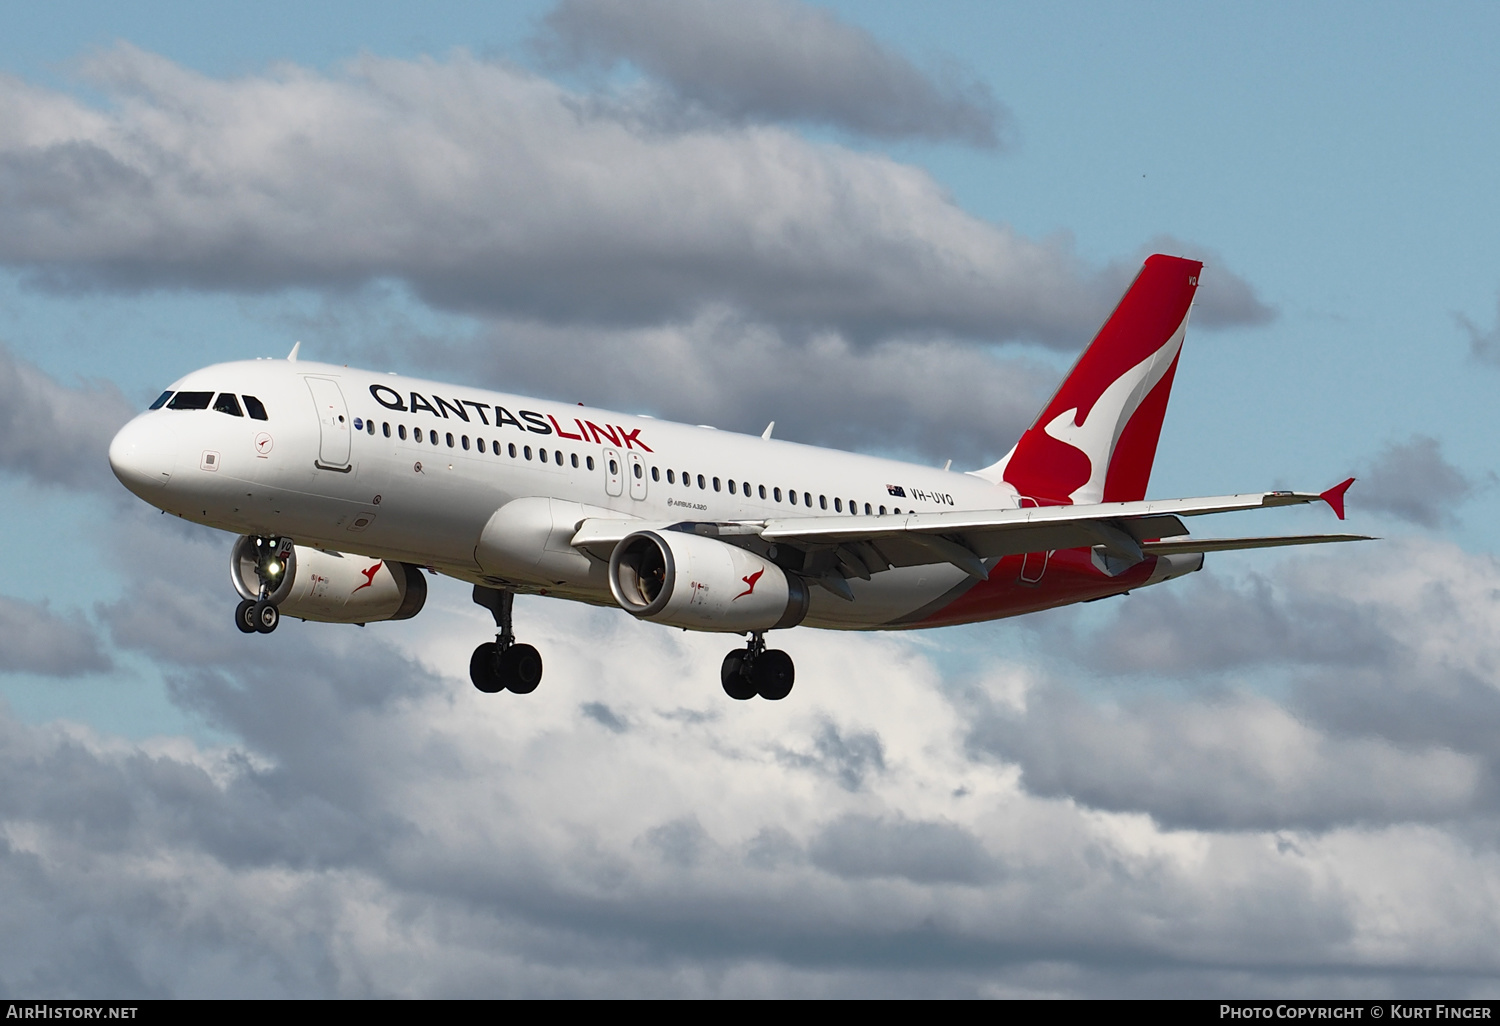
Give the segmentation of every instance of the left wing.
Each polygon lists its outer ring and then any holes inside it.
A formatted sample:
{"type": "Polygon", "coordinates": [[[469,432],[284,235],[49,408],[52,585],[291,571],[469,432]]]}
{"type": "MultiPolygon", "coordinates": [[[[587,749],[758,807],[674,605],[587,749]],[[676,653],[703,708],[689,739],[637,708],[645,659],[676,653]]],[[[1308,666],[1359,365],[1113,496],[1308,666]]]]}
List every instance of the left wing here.
{"type": "MultiPolygon", "coordinates": [[[[872,516],[809,516],[726,523],[683,523],[669,526],[741,543],[791,547],[804,553],[804,572],[817,576],[831,571],[868,580],[871,574],[888,568],[948,562],[978,579],[988,579],[989,562],[1008,555],[1076,548],[1095,548],[1101,568],[1114,575],[1152,555],[1365,540],[1367,536],[1342,534],[1191,540],[1180,518],[1325,501],[1343,518],[1343,495],[1352,479],[1322,493],[1277,491],[1226,496],[976,511],[953,511],[872,516]]],[[[572,545],[606,559],[614,545],[635,531],[654,526],[640,520],[584,520],[572,540],[572,545]]]]}

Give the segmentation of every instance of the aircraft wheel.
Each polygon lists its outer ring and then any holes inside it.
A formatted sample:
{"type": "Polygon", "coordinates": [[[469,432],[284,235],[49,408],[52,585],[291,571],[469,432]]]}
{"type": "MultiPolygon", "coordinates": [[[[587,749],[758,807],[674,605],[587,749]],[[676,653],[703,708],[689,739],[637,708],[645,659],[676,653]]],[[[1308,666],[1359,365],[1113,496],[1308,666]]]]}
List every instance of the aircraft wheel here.
{"type": "Polygon", "coordinates": [[[504,684],[498,672],[498,646],[493,642],[488,642],[478,646],[472,655],[469,669],[471,680],[476,689],[483,693],[492,694],[504,690],[504,684]]]}
{"type": "Polygon", "coordinates": [[[255,600],[242,600],[235,609],[235,623],[240,631],[247,634],[255,633],[257,629],[253,613],[255,600]]]}
{"type": "Polygon", "coordinates": [[[721,668],[721,683],[725,692],[729,697],[738,701],[744,701],[753,698],[757,693],[756,688],[750,676],[746,671],[746,652],[741,649],[735,649],[728,653],[724,659],[721,668]]]}
{"type": "Polygon", "coordinates": [[[543,671],[542,660],[538,651],[532,646],[525,644],[515,644],[506,649],[499,657],[499,677],[510,691],[519,694],[529,694],[539,685],[543,671]]]}
{"type": "Polygon", "coordinates": [[[250,614],[256,631],[265,634],[272,633],[279,624],[279,611],[275,605],[269,602],[260,601],[254,603],[250,614]]]}
{"type": "Polygon", "coordinates": [[[754,662],[751,675],[756,691],[762,698],[773,701],[784,699],[792,689],[794,681],[794,665],[792,660],[785,652],[778,650],[765,650],[754,662]]]}

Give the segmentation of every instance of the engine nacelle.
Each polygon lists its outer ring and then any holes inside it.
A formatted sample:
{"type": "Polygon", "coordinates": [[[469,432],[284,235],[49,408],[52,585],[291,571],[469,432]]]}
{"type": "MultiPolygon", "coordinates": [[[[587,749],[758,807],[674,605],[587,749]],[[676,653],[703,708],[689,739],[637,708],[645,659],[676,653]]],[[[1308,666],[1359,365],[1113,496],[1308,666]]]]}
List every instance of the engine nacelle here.
{"type": "Polygon", "coordinates": [[[420,568],[407,564],[284,544],[275,552],[254,536],[243,536],[236,542],[231,557],[231,581],[241,597],[252,600],[259,596],[260,578],[256,571],[257,563],[265,564],[272,589],[268,597],[283,616],[330,623],[363,623],[412,618],[424,607],[428,589],[420,568]]]}
{"type": "Polygon", "coordinates": [[[806,586],[800,578],[786,574],[772,562],[752,552],[709,537],[674,531],[640,531],[625,538],[615,547],[609,565],[609,585],[618,605],[642,619],[696,630],[736,632],[793,627],[806,616],[809,600],[806,586]]]}

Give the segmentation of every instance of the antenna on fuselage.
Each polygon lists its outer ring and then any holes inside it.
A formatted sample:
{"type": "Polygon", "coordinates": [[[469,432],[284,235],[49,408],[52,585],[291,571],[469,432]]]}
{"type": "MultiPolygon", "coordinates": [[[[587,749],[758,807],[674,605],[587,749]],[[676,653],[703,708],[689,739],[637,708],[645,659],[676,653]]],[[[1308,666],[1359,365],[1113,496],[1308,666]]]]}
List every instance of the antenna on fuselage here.
{"type": "Polygon", "coordinates": [[[301,343],[299,339],[294,345],[287,358],[288,362],[296,362],[301,343]]]}
{"type": "Polygon", "coordinates": [[[761,437],[766,440],[770,440],[776,422],[772,419],[768,424],[761,437]]]}

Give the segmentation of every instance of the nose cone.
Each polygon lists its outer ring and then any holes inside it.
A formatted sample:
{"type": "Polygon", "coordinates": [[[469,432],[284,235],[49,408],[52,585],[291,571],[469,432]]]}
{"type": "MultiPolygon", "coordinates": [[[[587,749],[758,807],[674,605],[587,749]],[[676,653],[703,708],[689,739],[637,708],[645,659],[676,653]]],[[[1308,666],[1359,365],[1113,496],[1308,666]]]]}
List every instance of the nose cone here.
{"type": "Polygon", "coordinates": [[[162,493],[175,467],[175,447],[160,418],[143,415],[124,426],[112,440],[109,450],[109,461],[114,474],[130,491],[151,502],[162,493]]]}

